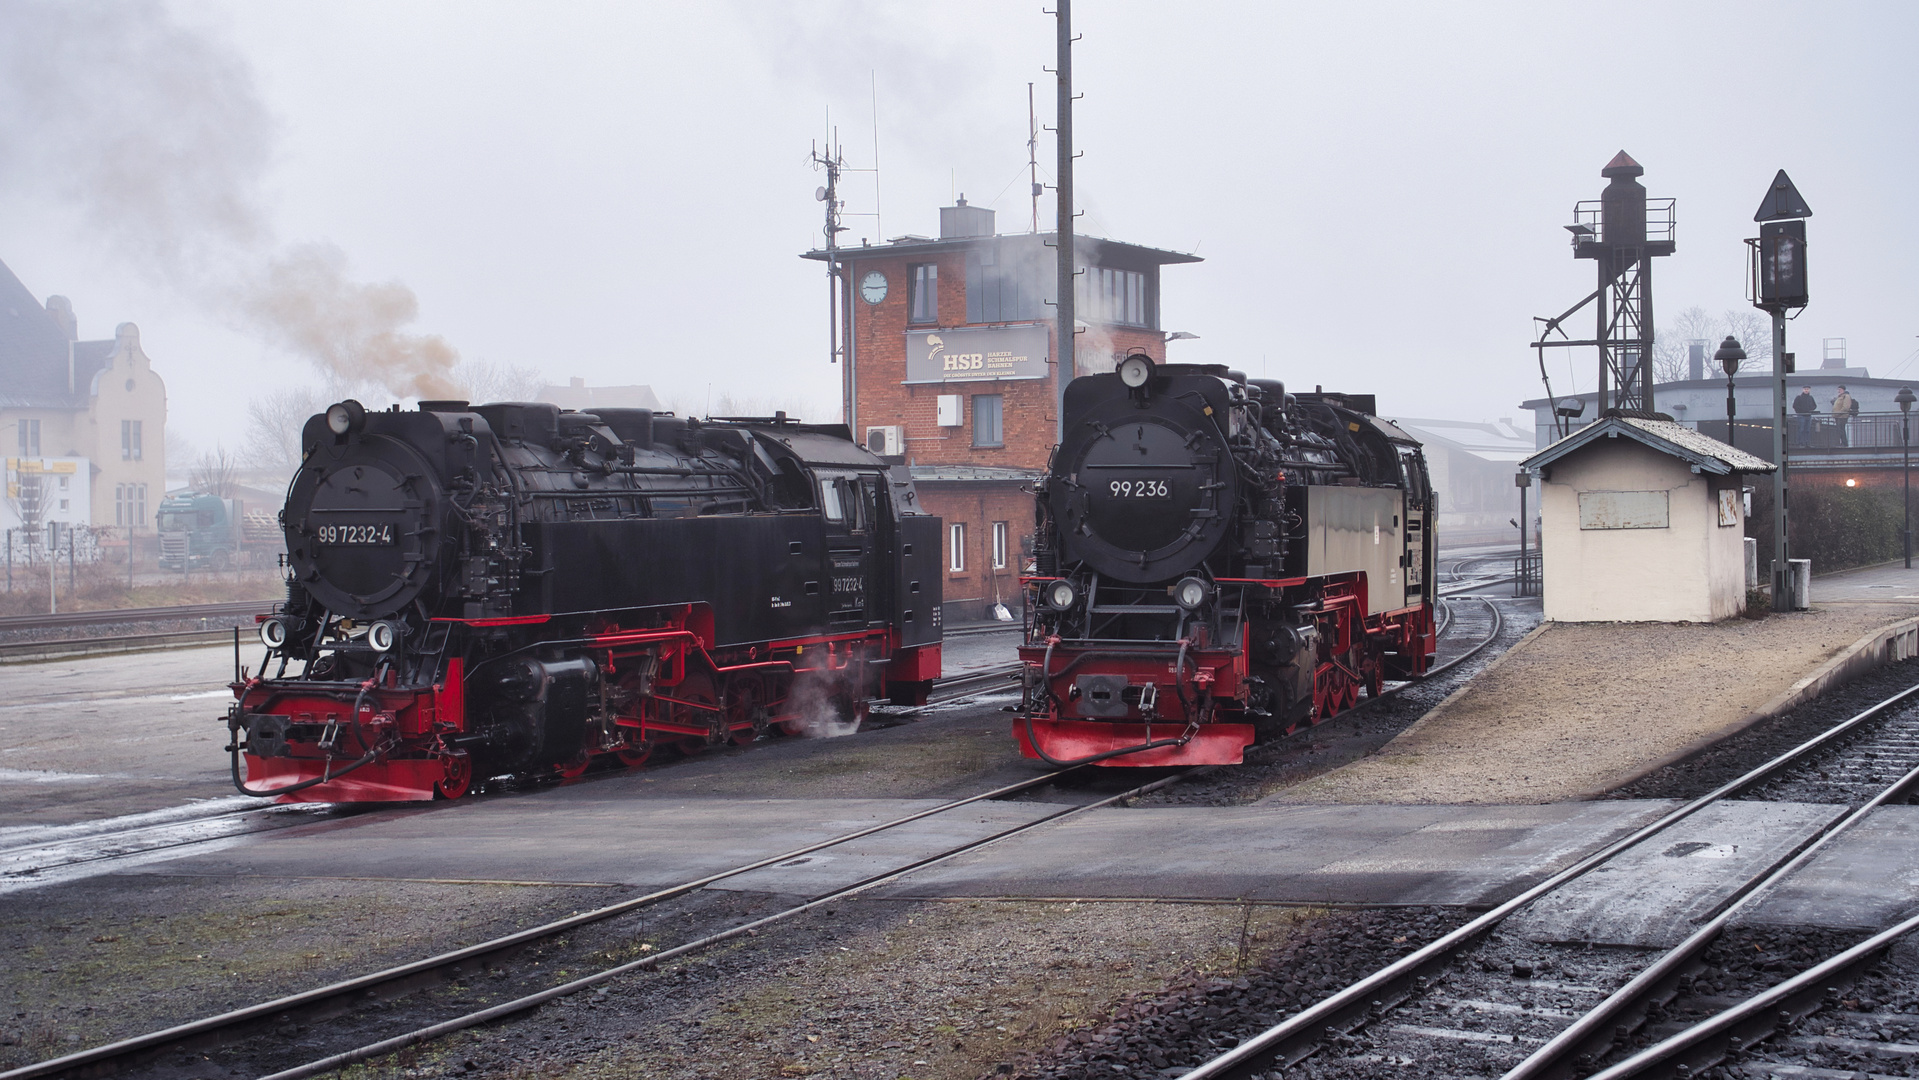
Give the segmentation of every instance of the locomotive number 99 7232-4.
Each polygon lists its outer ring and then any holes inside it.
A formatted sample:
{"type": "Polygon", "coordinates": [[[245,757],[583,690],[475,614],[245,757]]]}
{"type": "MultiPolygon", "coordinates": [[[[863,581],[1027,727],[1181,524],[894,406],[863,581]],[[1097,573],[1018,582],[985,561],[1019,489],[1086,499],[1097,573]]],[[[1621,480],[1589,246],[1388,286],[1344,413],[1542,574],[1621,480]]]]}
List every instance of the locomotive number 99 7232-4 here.
{"type": "Polygon", "coordinates": [[[320,543],[328,545],[387,546],[393,544],[393,527],[390,523],[363,525],[322,525],[317,528],[317,538],[320,543]]]}
{"type": "Polygon", "coordinates": [[[1118,480],[1109,482],[1109,491],[1112,496],[1120,498],[1143,499],[1163,499],[1171,497],[1170,486],[1163,480],[1141,479],[1143,480],[1118,480]]]}

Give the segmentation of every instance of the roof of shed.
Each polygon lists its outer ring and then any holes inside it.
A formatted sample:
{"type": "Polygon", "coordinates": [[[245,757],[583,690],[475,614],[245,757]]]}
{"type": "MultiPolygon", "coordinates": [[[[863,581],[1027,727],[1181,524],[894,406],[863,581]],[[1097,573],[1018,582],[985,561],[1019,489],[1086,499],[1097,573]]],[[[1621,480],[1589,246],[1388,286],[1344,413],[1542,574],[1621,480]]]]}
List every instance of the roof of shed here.
{"type": "Polygon", "coordinates": [[[1579,450],[1598,438],[1623,436],[1687,462],[1697,472],[1719,475],[1773,472],[1775,464],[1674,422],[1622,416],[1604,418],[1545,448],[1521,463],[1527,469],[1536,470],[1579,450]]]}

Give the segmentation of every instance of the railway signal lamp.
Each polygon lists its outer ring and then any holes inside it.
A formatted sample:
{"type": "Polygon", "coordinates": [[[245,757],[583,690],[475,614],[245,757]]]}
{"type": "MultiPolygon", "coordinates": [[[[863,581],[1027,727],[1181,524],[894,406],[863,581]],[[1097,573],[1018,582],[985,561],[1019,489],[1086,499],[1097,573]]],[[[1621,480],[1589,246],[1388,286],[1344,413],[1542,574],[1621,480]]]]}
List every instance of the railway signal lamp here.
{"type": "Polygon", "coordinates": [[[1910,415],[1916,396],[1910,387],[1902,387],[1895,398],[1902,412],[1902,471],[1904,486],[1902,539],[1905,569],[1910,569],[1912,565],[1910,475],[1910,415]]]}
{"type": "Polygon", "coordinates": [[[1189,612],[1197,611],[1206,601],[1210,590],[1202,579],[1192,577],[1188,577],[1181,580],[1173,586],[1171,591],[1176,602],[1180,607],[1189,612]]]}

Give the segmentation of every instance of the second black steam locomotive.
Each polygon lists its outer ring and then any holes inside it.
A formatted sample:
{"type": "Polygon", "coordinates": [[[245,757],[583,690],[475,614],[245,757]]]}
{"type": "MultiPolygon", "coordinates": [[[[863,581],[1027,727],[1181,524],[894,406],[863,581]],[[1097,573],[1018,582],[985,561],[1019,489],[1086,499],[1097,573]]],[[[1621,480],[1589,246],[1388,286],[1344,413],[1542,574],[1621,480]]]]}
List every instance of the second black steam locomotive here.
{"type": "Polygon", "coordinates": [[[1056,764],[1159,765],[1239,762],[1246,746],[1334,715],[1389,678],[1405,679],[1425,672],[1435,651],[1433,500],[1420,444],[1375,414],[1370,395],[1288,394],[1283,386],[1215,366],[1164,365],[1133,354],[1113,373],[1077,378],[1064,393],[1062,440],[1039,490],[1034,574],[1027,578],[1029,622],[1023,647],[1024,697],[1013,731],[1024,753],[1056,764]]]}
{"type": "Polygon", "coordinates": [[[804,425],[780,417],[702,422],[636,408],[570,412],[549,404],[422,401],[417,411],[370,412],[348,400],[309,420],[282,518],[289,570],[287,601],[259,627],[267,662],[236,681],[230,715],[234,783],[245,793],[289,800],[380,801],[459,797],[477,777],[557,771],[571,776],[601,757],[636,765],[663,744],[685,751],[756,738],[774,725],[856,724],[870,698],[922,703],[940,670],[940,521],[921,512],[910,480],[850,440],[845,427],[804,425]]]}

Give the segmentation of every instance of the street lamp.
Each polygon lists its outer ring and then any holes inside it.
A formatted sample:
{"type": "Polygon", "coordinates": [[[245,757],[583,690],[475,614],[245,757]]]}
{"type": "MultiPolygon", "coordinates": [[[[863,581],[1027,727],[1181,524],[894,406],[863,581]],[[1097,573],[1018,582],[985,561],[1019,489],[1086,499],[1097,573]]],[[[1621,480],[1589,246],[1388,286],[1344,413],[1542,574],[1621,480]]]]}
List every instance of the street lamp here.
{"type": "Polygon", "coordinates": [[[1902,412],[1902,470],[1904,481],[1904,509],[1903,530],[1904,568],[1912,569],[1912,553],[1910,515],[1910,413],[1915,400],[1919,400],[1910,387],[1902,387],[1895,398],[1902,412]]]}
{"type": "Polygon", "coordinates": [[[1735,337],[1728,335],[1713,357],[1727,374],[1727,444],[1736,446],[1734,427],[1736,412],[1733,378],[1739,369],[1741,361],[1745,360],[1747,355],[1735,337]]]}

